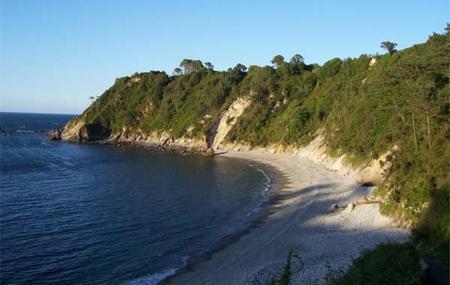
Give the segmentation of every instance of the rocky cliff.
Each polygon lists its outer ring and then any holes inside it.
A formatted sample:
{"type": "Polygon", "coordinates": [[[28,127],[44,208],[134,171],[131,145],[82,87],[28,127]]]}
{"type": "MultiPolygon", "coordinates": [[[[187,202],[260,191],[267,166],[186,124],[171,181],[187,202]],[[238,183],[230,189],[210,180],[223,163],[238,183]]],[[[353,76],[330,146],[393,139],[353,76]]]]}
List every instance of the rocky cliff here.
{"type": "MultiPolygon", "coordinates": [[[[228,133],[237,120],[251,103],[250,98],[237,98],[230,106],[217,117],[217,122],[213,123],[211,129],[205,134],[195,137],[191,135],[193,127],[188,128],[183,136],[176,138],[166,131],[159,132],[155,131],[149,132],[145,132],[141,129],[131,130],[125,127],[118,131],[113,131],[99,123],[93,123],[87,124],[83,116],[77,117],[65,125],[61,133],[61,138],[66,141],[83,143],[94,142],[119,143],[135,143],[149,146],[153,146],[158,149],[180,150],[184,152],[213,154],[213,149],[218,150],[222,148],[227,148],[223,144],[228,133]]],[[[210,119],[207,116],[203,118],[210,119]]]]}

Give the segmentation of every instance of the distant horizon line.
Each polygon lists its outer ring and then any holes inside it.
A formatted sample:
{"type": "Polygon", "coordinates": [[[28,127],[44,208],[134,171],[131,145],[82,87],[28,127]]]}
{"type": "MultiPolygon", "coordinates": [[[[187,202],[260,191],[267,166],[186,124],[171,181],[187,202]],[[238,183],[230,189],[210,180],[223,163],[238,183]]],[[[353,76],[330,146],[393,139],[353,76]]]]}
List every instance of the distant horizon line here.
{"type": "Polygon", "coordinates": [[[60,113],[42,112],[36,112],[16,111],[0,111],[0,113],[20,114],[29,114],[46,115],[71,115],[76,116],[80,114],[68,113],[60,113]]]}

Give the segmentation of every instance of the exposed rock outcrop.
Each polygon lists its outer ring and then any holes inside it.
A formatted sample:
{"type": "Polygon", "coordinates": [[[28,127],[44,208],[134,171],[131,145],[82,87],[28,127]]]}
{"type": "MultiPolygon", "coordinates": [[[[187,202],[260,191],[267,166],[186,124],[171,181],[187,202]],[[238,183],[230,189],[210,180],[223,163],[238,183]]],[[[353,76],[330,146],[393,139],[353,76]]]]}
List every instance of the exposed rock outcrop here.
{"type": "Polygon", "coordinates": [[[309,159],[323,166],[330,171],[340,175],[353,177],[362,183],[367,183],[374,186],[382,182],[385,171],[392,165],[389,161],[390,152],[385,153],[378,158],[371,161],[368,164],[357,167],[353,166],[348,162],[346,154],[339,157],[331,157],[328,152],[324,136],[320,133],[307,145],[303,147],[276,145],[270,145],[266,147],[253,147],[247,144],[239,142],[225,142],[220,144],[220,149],[224,151],[257,151],[284,154],[290,154],[309,159]]]}
{"type": "Polygon", "coordinates": [[[119,132],[114,133],[104,142],[107,144],[120,144],[141,146],[147,149],[158,151],[171,151],[184,154],[189,153],[194,153],[206,156],[213,156],[214,152],[208,146],[205,135],[199,138],[184,136],[179,138],[175,138],[165,131],[161,132],[156,132],[146,133],[140,129],[132,131],[125,127],[119,132]]]}
{"type": "Polygon", "coordinates": [[[297,153],[298,156],[307,158],[311,160],[324,166],[332,171],[337,173],[341,175],[356,175],[360,170],[349,166],[345,161],[347,156],[343,155],[337,158],[332,158],[328,155],[326,146],[324,138],[322,134],[319,134],[315,139],[310,142],[307,146],[299,150],[297,153]]]}
{"type": "Polygon", "coordinates": [[[241,97],[232,103],[228,110],[224,112],[221,118],[216,131],[214,135],[214,139],[211,147],[216,150],[222,142],[223,143],[228,133],[231,129],[236,123],[238,118],[242,115],[246,108],[251,104],[251,100],[246,97],[241,97]]]}
{"type": "Polygon", "coordinates": [[[48,135],[49,139],[52,140],[60,140],[61,138],[61,130],[59,129],[54,129],[56,130],[52,130],[48,135]]]}
{"type": "Polygon", "coordinates": [[[72,142],[80,142],[80,130],[85,124],[85,123],[84,119],[80,117],[76,117],[67,123],[63,129],[61,135],[61,139],[72,142]]]}
{"type": "MultiPolygon", "coordinates": [[[[86,123],[83,117],[78,117],[69,122],[64,128],[61,133],[61,139],[68,141],[85,143],[94,141],[105,140],[110,140],[110,142],[125,143],[136,143],[155,147],[162,149],[182,150],[184,152],[200,153],[209,156],[215,155],[213,149],[217,149],[219,145],[224,144],[225,138],[230,130],[235,125],[237,120],[251,103],[250,97],[242,97],[235,100],[227,110],[222,115],[220,119],[212,130],[206,134],[199,137],[191,136],[195,128],[192,124],[188,128],[185,135],[179,138],[174,138],[167,131],[146,133],[141,130],[131,130],[124,126],[122,130],[113,133],[108,129],[97,123],[86,123]]],[[[206,120],[211,118],[211,115],[206,114],[203,119],[206,120]]],[[[146,111],[150,112],[151,108],[146,111]]]]}
{"type": "Polygon", "coordinates": [[[99,123],[86,124],[83,118],[77,118],[68,123],[64,128],[61,133],[61,139],[68,141],[75,142],[81,142],[86,143],[88,142],[101,140],[109,138],[111,134],[110,130],[99,123]]]}
{"type": "Polygon", "coordinates": [[[323,135],[320,134],[305,147],[300,149],[296,153],[297,155],[313,160],[313,161],[322,165],[334,172],[341,175],[351,175],[357,177],[359,181],[375,185],[381,183],[384,178],[384,173],[391,165],[388,159],[390,152],[385,153],[378,158],[371,161],[367,165],[356,167],[350,165],[345,154],[339,157],[330,157],[327,151],[327,147],[323,135]]]}

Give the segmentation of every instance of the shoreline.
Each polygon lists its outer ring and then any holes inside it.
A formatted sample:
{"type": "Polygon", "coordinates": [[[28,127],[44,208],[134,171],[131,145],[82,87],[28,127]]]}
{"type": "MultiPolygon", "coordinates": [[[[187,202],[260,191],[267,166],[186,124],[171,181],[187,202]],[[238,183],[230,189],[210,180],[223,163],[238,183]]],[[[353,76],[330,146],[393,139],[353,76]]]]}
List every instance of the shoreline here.
{"type": "MultiPolygon", "coordinates": [[[[293,284],[320,284],[327,270],[326,263],[330,264],[333,269],[345,270],[365,249],[370,249],[381,243],[405,241],[409,235],[409,230],[399,227],[395,221],[380,214],[378,204],[370,204],[359,206],[352,211],[330,212],[332,204],[345,205],[371,195],[374,187],[363,186],[361,172],[339,164],[340,170],[329,166],[330,161],[318,159],[315,152],[276,153],[260,148],[251,150],[222,150],[214,156],[240,160],[263,169],[274,183],[270,200],[264,203],[256,217],[248,224],[225,237],[213,247],[192,257],[182,267],[169,269],[172,272],[153,284],[268,284],[271,278],[280,276],[290,250],[300,255],[304,264],[303,272],[293,274],[293,284]]],[[[87,143],[120,147],[135,147],[150,151],[175,153],[181,155],[205,155],[197,150],[155,144],[142,141],[131,141],[103,140],[87,143]]]]}
{"type": "Polygon", "coordinates": [[[260,216],[246,229],[239,231],[230,239],[224,238],[225,242],[190,262],[186,266],[157,284],[249,284],[257,282],[265,284],[274,276],[278,275],[284,265],[289,250],[293,250],[302,257],[305,266],[303,271],[293,275],[293,283],[321,281],[326,269],[324,264],[329,263],[335,269],[346,269],[351,263],[352,259],[357,257],[365,249],[370,249],[383,242],[392,241],[404,241],[409,235],[408,230],[397,227],[393,220],[380,214],[378,204],[360,205],[352,211],[345,211],[334,213],[329,212],[329,207],[334,203],[346,205],[351,201],[370,195],[374,187],[357,186],[358,177],[352,174],[346,176],[340,175],[309,159],[292,154],[275,154],[260,150],[250,151],[229,151],[218,154],[217,156],[243,160],[262,168],[277,185],[272,198],[261,211],[260,216]]]}
{"type": "MultiPolygon", "coordinates": [[[[151,274],[149,276],[159,275],[163,276],[160,280],[150,284],[158,285],[169,284],[173,278],[188,272],[192,270],[197,265],[203,262],[207,262],[211,259],[213,255],[225,249],[266,222],[267,218],[273,213],[274,207],[278,203],[280,194],[287,182],[285,177],[277,168],[265,163],[244,158],[235,158],[223,156],[227,159],[237,159],[250,167],[254,168],[262,174],[268,181],[269,190],[264,190],[266,197],[252,211],[255,217],[246,224],[239,228],[235,231],[224,237],[216,244],[207,250],[189,258],[183,262],[183,265],[177,268],[169,268],[164,271],[151,274]],[[165,273],[170,272],[169,275],[165,273]]],[[[135,284],[135,281],[145,280],[149,277],[145,276],[135,280],[130,280],[129,284],[135,284]]],[[[141,147],[143,145],[135,144],[133,145],[123,145],[118,147],[141,147]]],[[[200,155],[197,153],[188,153],[191,155],[200,155]]],[[[179,155],[183,155],[183,153],[175,152],[179,155]]],[[[142,284],[138,282],[136,284],[142,284]]]]}
{"type": "Polygon", "coordinates": [[[268,163],[245,157],[233,157],[222,152],[213,156],[206,155],[201,151],[186,147],[177,147],[160,145],[141,141],[113,140],[104,140],[94,141],[81,144],[120,148],[134,148],[157,153],[166,153],[184,156],[188,155],[200,156],[212,159],[215,157],[220,157],[228,159],[236,159],[260,172],[268,182],[269,191],[263,189],[263,195],[267,195],[252,211],[255,217],[241,227],[238,228],[233,232],[222,238],[210,248],[193,256],[185,257],[181,266],[177,267],[167,268],[163,271],[157,272],[128,281],[124,284],[141,284],[150,280],[151,284],[160,285],[169,284],[175,278],[189,272],[199,264],[209,261],[215,254],[224,250],[231,245],[239,240],[244,236],[249,234],[266,222],[269,216],[273,214],[276,210],[275,208],[282,199],[282,192],[288,183],[288,179],[283,172],[276,167],[268,163]]]}

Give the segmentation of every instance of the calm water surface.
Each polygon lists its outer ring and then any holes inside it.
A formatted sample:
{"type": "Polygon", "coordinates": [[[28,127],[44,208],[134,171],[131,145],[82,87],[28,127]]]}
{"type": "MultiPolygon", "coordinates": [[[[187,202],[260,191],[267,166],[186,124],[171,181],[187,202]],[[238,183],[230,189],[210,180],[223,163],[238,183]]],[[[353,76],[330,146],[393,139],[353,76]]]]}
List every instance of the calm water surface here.
{"type": "Polygon", "coordinates": [[[64,125],[72,116],[0,113],[0,127],[7,130],[8,135],[0,137],[0,251],[0,280],[2,284],[35,284],[52,283],[91,284],[120,284],[133,283],[154,284],[188,262],[190,258],[211,249],[226,236],[247,226],[258,215],[256,210],[263,200],[268,181],[259,170],[240,161],[224,158],[210,158],[151,153],[139,149],[92,145],[83,145],[49,141],[41,132],[64,125]]]}

